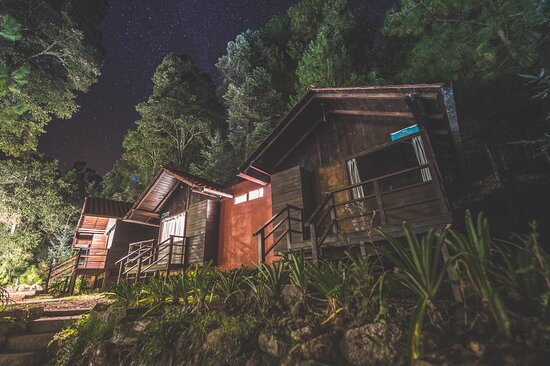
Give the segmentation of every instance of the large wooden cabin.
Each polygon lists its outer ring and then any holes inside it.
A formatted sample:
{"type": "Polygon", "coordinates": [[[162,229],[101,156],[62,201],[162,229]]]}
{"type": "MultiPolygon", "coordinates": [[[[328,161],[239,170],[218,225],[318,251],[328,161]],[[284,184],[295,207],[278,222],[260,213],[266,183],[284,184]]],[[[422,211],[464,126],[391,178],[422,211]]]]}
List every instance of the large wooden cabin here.
{"type": "MultiPolygon", "coordinates": [[[[400,235],[402,222],[407,220],[419,234],[433,227],[441,227],[452,222],[451,193],[461,166],[461,144],[452,89],[440,84],[350,88],[311,88],[243,165],[239,177],[269,186],[272,193],[272,214],[304,227],[301,233],[293,228],[279,227],[272,235],[276,236],[274,250],[282,253],[295,250],[310,250],[314,258],[319,258],[324,250],[365,244],[379,239],[373,228],[380,227],[390,234],[400,235]]],[[[277,223],[276,219],[270,221],[258,232],[260,247],[267,247],[262,238],[269,234],[268,225],[277,223]]]]}

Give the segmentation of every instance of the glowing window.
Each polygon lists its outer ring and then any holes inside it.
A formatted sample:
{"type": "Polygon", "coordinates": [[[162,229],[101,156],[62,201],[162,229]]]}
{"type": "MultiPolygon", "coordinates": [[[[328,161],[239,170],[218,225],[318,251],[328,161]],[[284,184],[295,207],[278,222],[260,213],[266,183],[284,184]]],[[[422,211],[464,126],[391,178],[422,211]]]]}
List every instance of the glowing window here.
{"type": "Polygon", "coordinates": [[[243,195],[236,196],[234,199],[234,204],[239,204],[247,201],[247,194],[243,194],[243,195]]]}
{"type": "Polygon", "coordinates": [[[263,197],[264,190],[265,189],[262,188],[249,192],[248,197],[249,200],[252,200],[263,197]]]}

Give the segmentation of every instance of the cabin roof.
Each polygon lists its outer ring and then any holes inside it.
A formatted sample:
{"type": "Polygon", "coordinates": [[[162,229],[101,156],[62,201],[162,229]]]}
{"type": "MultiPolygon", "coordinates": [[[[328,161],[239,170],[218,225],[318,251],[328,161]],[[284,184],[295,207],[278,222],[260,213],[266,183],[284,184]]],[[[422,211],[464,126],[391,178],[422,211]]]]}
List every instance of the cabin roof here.
{"type": "Polygon", "coordinates": [[[272,132],[248,158],[239,169],[238,175],[242,178],[264,184],[269,182],[270,176],[277,168],[320,124],[332,115],[381,121],[393,118],[397,118],[414,123],[420,119],[430,128],[443,131],[455,146],[459,141],[458,129],[452,89],[441,84],[411,84],[405,85],[329,88],[320,88],[310,87],[292,109],[285,115],[272,132]]]}
{"type": "Polygon", "coordinates": [[[109,218],[122,218],[129,210],[133,205],[130,203],[124,202],[105,199],[104,198],[86,197],[84,203],[82,211],[82,216],[106,217],[109,218]]]}
{"type": "Polygon", "coordinates": [[[198,193],[216,197],[232,197],[222,186],[173,168],[161,166],[161,167],[146,189],[140,195],[125,216],[123,220],[145,223],[149,223],[160,216],[159,211],[168,198],[176,189],[180,183],[186,184],[198,193]]]}

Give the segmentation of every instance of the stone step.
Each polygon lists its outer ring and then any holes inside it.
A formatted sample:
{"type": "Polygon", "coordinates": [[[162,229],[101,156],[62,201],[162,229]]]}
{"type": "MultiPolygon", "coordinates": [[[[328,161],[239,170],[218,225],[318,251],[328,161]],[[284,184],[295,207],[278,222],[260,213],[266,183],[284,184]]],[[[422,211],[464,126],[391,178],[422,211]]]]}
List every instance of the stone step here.
{"type": "Polygon", "coordinates": [[[82,315],[88,313],[93,309],[91,308],[83,308],[79,309],[68,309],[48,310],[44,311],[43,316],[44,317],[62,317],[73,316],[82,315]]]}
{"type": "Polygon", "coordinates": [[[17,336],[9,337],[7,343],[6,350],[11,351],[20,352],[41,351],[45,351],[49,343],[54,337],[55,333],[42,333],[40,334],[29,334],[17,336]]]}
{"type": "Polygon", "coordinates": [[[31,321],[30,324],[30,331],[33,333],[55,333],[59,331],[67,325],[74,321],[78,320],[82,315],[72,315],[70,316],[46,317],[39,318],[31,321]]]}
{"type": "Polygon", "coordinates": [[[45,365],[46,361],[43,354],[39,353],[31,352],[20,352],[16,353],[8,353],[0,354],[0,366],[34,366],[45,365]]]}

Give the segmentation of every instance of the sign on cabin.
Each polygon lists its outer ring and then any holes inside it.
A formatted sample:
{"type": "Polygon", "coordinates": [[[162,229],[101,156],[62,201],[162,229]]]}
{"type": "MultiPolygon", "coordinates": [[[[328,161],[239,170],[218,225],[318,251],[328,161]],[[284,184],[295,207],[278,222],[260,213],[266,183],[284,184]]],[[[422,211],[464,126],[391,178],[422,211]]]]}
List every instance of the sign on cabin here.
{"type": "Polygon", "coordinates": [[[403,129],[392,133],[390,134],[391,140],[391,141],[395,141],[401,139],[405,137],[419,132],[419,127],[416,123],[403,129]]]}
{"type": "Polygon", "coordinates": [[[162,213],[162,214],[160,218],[161,219],[163,219],[169,216],[170,215],[170,211],[169,211],[162,213]]]}

